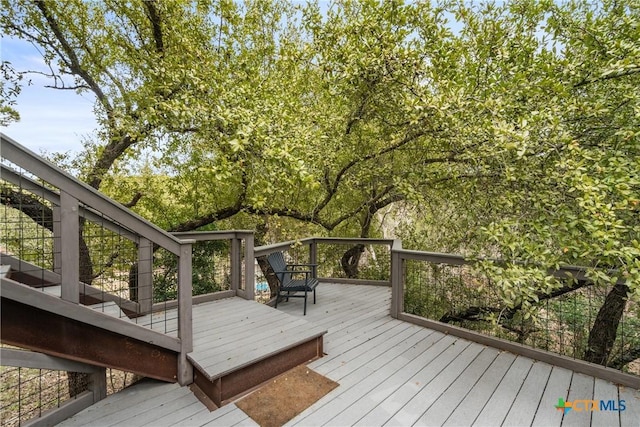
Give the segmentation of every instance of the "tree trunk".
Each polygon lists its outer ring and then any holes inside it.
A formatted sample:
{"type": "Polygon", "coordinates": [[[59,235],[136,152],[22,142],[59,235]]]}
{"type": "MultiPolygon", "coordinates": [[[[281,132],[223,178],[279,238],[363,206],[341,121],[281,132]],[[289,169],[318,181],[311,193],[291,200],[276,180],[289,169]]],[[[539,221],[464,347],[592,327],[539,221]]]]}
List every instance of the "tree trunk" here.
{"type": "Polygon", "coordinates": [[[359,272],[358,268],[359,262],[363,253],[365,248],[363,244],[357,244],[349,249],[345,252],[341,259],[341,263],[343,270],[347,276],[347,278],[357,278],[359,272]]]}
{"type": "Polygon", "coordinates": [[[589,335],[588,345],[584,357],[586,361],[599,364],[606,366],[616,338],[618,326],[622,317],[627,300],[627,296],[629,289],[627,285],[617,283],[607,295],[604,302],[597,315],[594,323],[589,335]]]}
{"type": "MultiPolygon", "coordinates": [[[[279,282],[268,261],[266,256],[261,256],[256,258],[263,275],[267,281],[270,291],[270,298],[274,298],[277,294],[279,282]]],[[[260,222],[256,225],[254,237],[255,246],[262,246],[266,244],[265,237],[269,229],[268,222],[268,218],[265,215],[260,222]]]]}
{"type": "Polygon", "coordinates": [[[279,282],[273,270],[267,260],[267,256],[262,256],[257,258],[258,264],[263,274],[266,279],[270,289],[270,298],[274,298],[276,295],[279,282]]]}

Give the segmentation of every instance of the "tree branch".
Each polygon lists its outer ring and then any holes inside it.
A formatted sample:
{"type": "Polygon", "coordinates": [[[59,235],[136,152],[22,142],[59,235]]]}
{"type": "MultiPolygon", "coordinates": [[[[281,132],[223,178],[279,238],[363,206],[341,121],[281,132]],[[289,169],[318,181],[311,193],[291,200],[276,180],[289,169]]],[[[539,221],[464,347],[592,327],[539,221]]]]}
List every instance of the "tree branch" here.
{"type": "Polygon", "coordinates": [[[132,200],[127,203],[124,203],[123,206],[130,208],[134,207],[144,195],[144,193],[140,192],[135,192],[137,193],[133,196],[132,200]]]}
{"type": "Polygon", "coordinates": [[[633,67],[622,71],[617,72],[604,75],[596,78],[586,79],[574,84],[574,88],[578,88],[584,86],[598,82],[624,77],[640,73],[640,67],[633,67]]]}
{"type": "Polygon", "coordinates": [[[156,52],[162,55],[165,49],[162,29],[160,16],[156,7],[157,5],[155,0],[147,0],[142,2],[146,9],[148,17],[152,27],[154,41],[155,43],[155,48],[156,52]]]}
{"type": "MultiPolygon", "coordinates": [[[[69,42],[66,38],[56,19],[54,18],[45,1],[39,0],[35,3],[50,27],[68,59],[68,65],[71,72],[81,77],[95,94],[98,99],[108,113],[112,112],[113,108],[99,85],[86,70],[82,68],[80,60],[69,42]]],[[[59,55],[63,61],[65,56],[59,55]]]]}
{"type": "Polygon", "coordinates": [[[624,366],[640,358],[640,346],[635,347],[625,351],[610,362],[608,363],[608,367],[615,369],[622,370],[624,366]]]}
{"type": "Polygon", "coordinates": [[[26,215],[39,225],[53,232],[53,213],[52,209],[44,204],[38,199],[28,194],[17,191],[6,185],[2,185],[0,188],[0,203],[18,210],[26,215]]]}
{"type": "MultiPolygon", "coordinates": [[[[455,312],[449,312],[442,316],[438,321],[445,323],[464,321],[482,321],[487,320],[483,317],[487,314],[503,313],[499,316],[503,319],[511,319],[522,306],[522,302],[512,308],[507,308],[480,306],[469,307],[461,311],[455,312]]],[[[542,301],[554,298],[594,284],[592,282],[584,280],[580,280],[564,286],[549,293],[539,292],[536,294],[539,301],[542,301]]]]}

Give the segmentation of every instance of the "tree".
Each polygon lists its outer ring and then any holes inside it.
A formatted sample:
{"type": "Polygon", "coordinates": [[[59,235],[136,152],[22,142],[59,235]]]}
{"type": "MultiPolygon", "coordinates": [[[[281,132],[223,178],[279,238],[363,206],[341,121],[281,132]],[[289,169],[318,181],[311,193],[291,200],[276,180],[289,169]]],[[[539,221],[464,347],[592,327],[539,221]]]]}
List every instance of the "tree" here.
{"type": "MultiPolygon", "coordinates": [[[[56,89],[94,92],[97,101],[96,112],[102,127],[101,139],[86,147],[90,161],[81,174],[88,182],[138,210],[170,231],[188,231],[223,222],[249,223],[268,234],[268,226],[285,218],[322,233],[365,237],[382,233],[379,211],[400,206],[427,212],[424,206],[434,206],[447,244],[477,255],[499,256],[508,263],[486,267],[503,285],[503,305],[532,312],[541,296],[576,290],[539,273],[562,263],[587,265],[596,284],[610,283],[616,291],[603,301],[603,314],[592,326],[589,360],[605,359],[611,336],[629,295],[639,296],[638,206],[640,202],[638,169],[638,3],[606,1],[594,6],[581,1],[558,4],[550,1],[471,4],[460,2],[339,2],[324,10],[314,3],[296,9],[281,1],[203,2],[106,1],[102,3],[4,0],[1,21],[4,31],[42,46],[56,89]],[[145,168],[131,185],[119,185],[139,163],[137,156],[146,156],[145,168]],[[173,195],[169,216],[155,206],[167,191],[173,195]],[[616,278],[627,279],[619,288],[616,278]]],[[[356,246],[345,253],[345,269],[356,275],[360,251],[356,246]]],[[[420,228],[409,224],[414,237],[420,228]]]]}

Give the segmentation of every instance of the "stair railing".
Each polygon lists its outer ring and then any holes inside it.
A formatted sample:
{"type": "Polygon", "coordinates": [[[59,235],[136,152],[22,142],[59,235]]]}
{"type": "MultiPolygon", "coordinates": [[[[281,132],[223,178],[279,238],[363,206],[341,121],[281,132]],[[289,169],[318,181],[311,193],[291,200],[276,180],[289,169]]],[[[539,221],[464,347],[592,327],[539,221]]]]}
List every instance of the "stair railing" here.
{"type": "MultiPolygon", "coordinates": [[[[141,295],[140,314],[150,311],[152,304],[151,285],[152,269],[152,246],[158,246],[171,254],[177,259],[177,297],[178,303],[177,334],[181,347],[178,370],[178,382],[185,385],[192,381],[192,368],[185,355],[192,350],[192,274],[191,257],[193,240],[180,239],[168,233],[64,171],[50,162],[27,149],[3,133],[0,136],[1,171],[0,176],[6,185],[19,185],[19,191],[34,190],[37,198],[44,200],[51,206],[51,218],[43,218],[43,221],[51,221],[53,254],[52,270],[60,275],[61,299],[78,304],[81,295],[80,264],[80,240],[83,222],[99,218],[101,227],[116,228],[121,235],[133,241],[138,250],[138,291],[141,295]]],[[[4,205],[10,203],[6,199],[9,195],[3,191],[4,205]]]]}

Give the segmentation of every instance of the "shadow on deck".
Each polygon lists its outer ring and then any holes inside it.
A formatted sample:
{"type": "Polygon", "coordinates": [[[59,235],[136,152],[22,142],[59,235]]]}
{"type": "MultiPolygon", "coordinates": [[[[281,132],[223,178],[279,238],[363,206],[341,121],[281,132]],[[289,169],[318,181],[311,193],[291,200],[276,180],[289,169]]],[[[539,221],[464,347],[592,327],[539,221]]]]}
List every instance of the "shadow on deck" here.
{"type": "MultiPolygon", "coordinates": [[[[237,325],[237,332],[252,338],[253,344],[238,353],[250,353],[252,348],[263,348],[272,342],[265,333],[281,334],[277,316],[283,313],[310,323],[309,328],[328,331],[324,338],[325,356],[308,365],[341,385],[291,421],[287,425],[455,425],[637,426],[640,418],[640,392],[602,380],[397,320],[389,316],[390,288],[382,287],[324,284],[318,288],[318,303],[309,305],[307,315],[302,319],[302,301],[294,299],[280,305],[277,310],[262,306],[258,309],[265,318],[256,323],[244,323],[238,309],[219,310],[220,317],[208,319],[194,314],[194,324],[200,324],[195,355],[217,345],[206,338],[208,328],[237,325]],[[566,412],[555,409],[559,398],[575,403],[585,400],[625,402],[625,411],[598,410],[594,411],[579,410],[580,406],[566,412]]],[[[109,424],[150,425],[256,425],[253,421],[232,403],[211,412],[177,385],[143,382],[102,401],[67,421],[63,425],[109,424]]],[[[207,357],[195,356],[204,364],[207,357]]]]}

